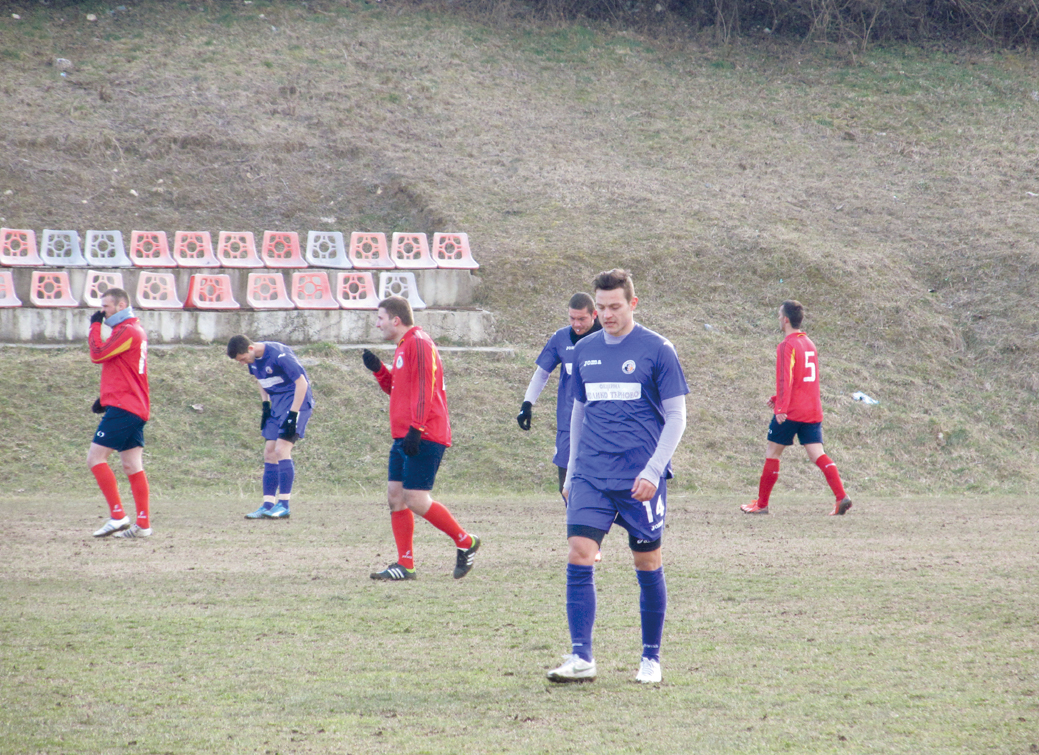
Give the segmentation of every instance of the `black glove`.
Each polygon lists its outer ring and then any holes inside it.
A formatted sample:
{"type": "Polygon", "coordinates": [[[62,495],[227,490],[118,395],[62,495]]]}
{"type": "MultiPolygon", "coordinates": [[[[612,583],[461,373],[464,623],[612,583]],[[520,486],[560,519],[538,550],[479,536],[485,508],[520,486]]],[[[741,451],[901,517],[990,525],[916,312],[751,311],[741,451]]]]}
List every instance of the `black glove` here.
{"type": "Polygon", "coordinates": [[[516,418],[520,428],[525,431],[529,431],[531,427],[532,413],[532,403],[528,401],[524,401],[521,406],[521,410],[519,414],[516,418]]]}
{"type": "Polygon", "coordinates": [[[102,323],[106,319],[103,310],[98,310],[91,315],[90,320],[90,324],[97,323],[102,323]]]}
{"type": "Polygon", "coordinates": [[[296,433],[296,427],[298,415],[298,412],[294,411],[289,411],[287,416],[281,425],[279,433],[280,437],[287,439],[292,438],[296,433]]]}
{"type": "Polygon", "coordinates": [[[420,450],[421,432],[419,429],[412,426],[403,440],[403,450],[406,456],[414,456],[418,454],[420,450]]]}
{"type": "Polygon", "coordinates": [[[91,411],[96,414],[105,414],[106,409],[101,403],[100,398],[97,398],[92,406],[91,411]]]}
{"type": "Polygon", "coordinates": [[[365,367],[374,373],[379,372],[384,366],[382,361],[374,353],[367,349],[362,351],[362,359],[365,367]]]}
{"type": "Polygon", "coordinates": [[[262,415],[260,428],[262,433],[267,423],[271,416],[271,401],[262,401],[262,415]]]}

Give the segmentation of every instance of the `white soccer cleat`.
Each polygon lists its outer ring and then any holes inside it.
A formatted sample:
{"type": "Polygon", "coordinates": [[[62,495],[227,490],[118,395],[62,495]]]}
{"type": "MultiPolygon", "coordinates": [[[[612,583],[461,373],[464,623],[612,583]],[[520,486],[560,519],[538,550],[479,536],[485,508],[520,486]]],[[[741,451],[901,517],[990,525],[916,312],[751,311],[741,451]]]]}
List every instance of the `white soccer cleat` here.
{"type": "Polygon", "coordinates": [[[130,527],[116,534],[115,537],[126,538],[141,538],[150,537],[152,534],[152,528],[142,528],[135,523],[130,527]]]}
{"type": "Polygon", "coordinates": [[[587,661],[574,654],[564,656],[564,663],[559,667],[548,672],[547,677],[551,682],[560,683],[590,682],[595,680],[597,673],[595,660],[587,661]]]}
{"type": "Polygon", "coordinates": [[[643,684],[660,683],[662,679],[661,667],[659,661],[643,657],[641,660],[640,668],[636,676],[636,681],[643,684]]]}
{"type": "Polygon", "coordinates": [[[117,520],[112,518],[108,519],[102,527],[93,533],[93,537],[105,537],[117,532],[124,530],[130,526],[130,520],[127,515],[122,518],[117,520]]]}

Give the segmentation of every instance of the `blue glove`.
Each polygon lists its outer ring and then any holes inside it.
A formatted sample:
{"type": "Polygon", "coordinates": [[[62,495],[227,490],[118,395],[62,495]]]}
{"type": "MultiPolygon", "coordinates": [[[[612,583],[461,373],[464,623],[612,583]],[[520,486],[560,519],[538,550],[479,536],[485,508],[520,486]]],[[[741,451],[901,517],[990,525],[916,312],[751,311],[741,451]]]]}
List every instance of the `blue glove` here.
{"type": "Polygon", "coordinates": [[[524,401],[521,406],[521,411],[516,418],[520,428],[525,431],[529,431],[531,427],[532,413],[532,404],[528,401],[524,401]]]}

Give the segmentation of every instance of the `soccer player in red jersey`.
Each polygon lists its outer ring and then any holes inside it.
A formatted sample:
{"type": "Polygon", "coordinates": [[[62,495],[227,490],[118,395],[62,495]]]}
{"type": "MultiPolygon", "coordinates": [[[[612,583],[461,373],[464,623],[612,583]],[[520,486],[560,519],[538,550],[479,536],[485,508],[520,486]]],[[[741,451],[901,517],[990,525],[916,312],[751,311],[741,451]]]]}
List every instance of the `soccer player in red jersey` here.
{"type": "Polygon", "coordinates": [[[809,457],[822,471],[837,500],[831,515],[843,515],[851,508],[852,502],[845,492],[837,467],[824,452],[822,442],[822,421],[823,415],[820,396],[818,354],[816,347],[806,334],[800,330],[804,315],[803,305],[796,300],[787,300],[779,309],[779,319],[785,337],[777,349],[776,376],[776,394],[768,399],[768,404],[775,412],[769,428],[765,463],[759,483],[758,499],[740,507],[747,514],[767,514],[770,493],[778,477],[780,457],[785,448],[791,446],[795,436],[805,449],[809,457]]]}
{"type": "Polygon", "coordinates": [[[88,452],[87,464],[94,475],[110,509],[110,518],[100,529],[93,533],[95,537],[115,536],[124,538],[147,537],[151,535],[149,503],[149,486],[143,466],[144,427],[150,416],[149,387],[147,373],[147,335],[131,309],[127,292],[123,289],[109,288],[102,297],[102,309],[91,316],[88,342],[92,362],[102,365],[100,384],[100,397],[94,404],[93,411],[103,415],[88,452]],[[132,525],[123,508],[115,476],[107,461],[112,451],[118,451],[124,472],[128,477],[136,510],[136,520],[132,525]],[[101,322],[112,328],[109,339],[101,340],[101,322]]]}
{"type": "Polygon", "coordinates": [[[390,296],[379,303],[376,325],[385,339],[397,343],[391,368],[387,368],[375,354],[365,348],[363,355],[363,363],[374,375],[380,386],[390,397],[389,413],[393,443],[389,454],[388,495],[392,529],[398,550],[398,560],[384,570],[370,574],[372,579],[394,581],[416,579],[413,553],[414,511],[450,537],[457,547],[454,579],[461,579],[471,570],[480,539],[462,529],[446,507],[431,498],[430,493],[445,450],[452,444],[441,359],[432,339],[415,324],[409,301],[399,296],[390,296]]]}

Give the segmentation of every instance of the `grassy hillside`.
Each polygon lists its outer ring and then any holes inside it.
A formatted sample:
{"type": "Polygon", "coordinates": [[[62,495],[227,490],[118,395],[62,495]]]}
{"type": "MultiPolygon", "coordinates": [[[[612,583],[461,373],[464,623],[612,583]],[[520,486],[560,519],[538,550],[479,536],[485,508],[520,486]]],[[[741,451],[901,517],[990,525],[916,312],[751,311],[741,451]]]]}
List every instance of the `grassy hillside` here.
{"type": "MultiPolygon", "coordinates": [[[[839,464],[853,496],[931,491],[1034,492],[1039,481],[1039,336],[1036,325],[1039,64],[1031,53],[783,46],[769,41],[722,51],[686,39],[649,39],[604,28],[528,26],[502,19],[472,20],[393,3],[266,3],[127,3],[124,11],[93,3],[37,5],[0,18],[0,222],[8,227],[249,230],[466,230],[481,264],[479,304],[497,314],[498,332],[515,357],[451,355],[447,364],[457,440],[442,483],[476,491],[551,484],[551,396],[538,403],[533,433],[521,435],[512,420],[542,341],[563,321],[565,299],[604,267],[627,266],[636,276],[641,321],[675,341],[692,386],[689,430],[677,461],[684,490],[752,493],[760,465],[780,301],[794,296],[810,310],[806,327],[821,349],[828,452],[839,464]],[[852,402],[856,389],[880,399],[874,408],[852,402]]],[[[152,364],[156,406],[149,461],[161,490],[251,491],[256,475],[244,462],[258,456],[250,418],[255,402],[251,386],[216,349],[157,352],[152,364]]],[[[0,397],[3,427],[15,430],[17,488],[81,489],[89,479],[81,464],[92,418],[75,414],[93,401],[96,375],[82,350],[47,352],[2,351],[22,380],[0,397]]],[[[378,397],[352,354],[319,347],[310,355],[326,415],[299,458],[330,491],[380,482],[385,418],[370,409],[378,397]]],[[[826,499],[817,470],[791,456],[779,485],[826,499]]]]}

